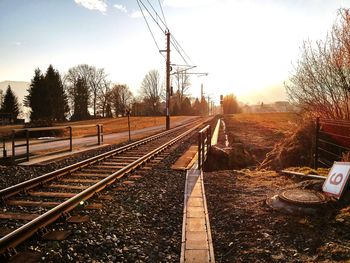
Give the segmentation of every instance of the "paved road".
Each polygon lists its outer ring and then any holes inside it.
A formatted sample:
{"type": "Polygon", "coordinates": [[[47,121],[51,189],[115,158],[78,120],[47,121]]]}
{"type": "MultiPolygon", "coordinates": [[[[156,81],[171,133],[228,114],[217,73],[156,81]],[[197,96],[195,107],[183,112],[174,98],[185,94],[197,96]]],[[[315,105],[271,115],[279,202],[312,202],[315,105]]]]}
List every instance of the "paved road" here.
{"type": "MultiPolygon", "coordinates": [[[[48,142],[47,140],[42,140],[42,143],[30,145],[30,152],[47,152],[54,151],[58,149],[69,148],[69,140],[48,142]]],[[[90,137],[78,138],[73,138],[73,149],[83,149],[81,148],[97,145],[97,136],[90,137]]],[[[125,139],[123,140],[128,140],[128,131],[124,132],[107,134],[104,135],[104,144],[109,144],[115,141],[125,139]]],[[[158,126],[150,127],[144,129],[136,130],[131,131],[131,137],[138,135],[156,133],[165,130],[165,125],[158,126]]],[[[190,116],[180,121],[175,121],[171,123],[171,128],[178,126],[191,121],[199,117],[190,116]]],[[[15,149],[16,155],[23,154],[26,152],[26,147],[19,147],[15,149]]],[[[12,156],[12,145],[10,142],[6,144],[7,156],[12,156]]],[[[26,143],[23,141],[17,141],[16,144],[21,144],[26,143]]],[[[3,152],[0,150],[0,156],[3,157],[3,152]]]]}

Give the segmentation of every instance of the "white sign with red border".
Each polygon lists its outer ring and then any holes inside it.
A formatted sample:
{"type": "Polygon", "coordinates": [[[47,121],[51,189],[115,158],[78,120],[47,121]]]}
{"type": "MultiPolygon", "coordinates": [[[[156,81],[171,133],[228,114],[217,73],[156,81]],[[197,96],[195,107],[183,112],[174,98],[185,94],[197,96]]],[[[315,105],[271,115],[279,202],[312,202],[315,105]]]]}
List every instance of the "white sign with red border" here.
{"type": "Polygon", "coordinates": [[[349,177],[350,171],[350,162],[334,162],[334,163],[323,185],[323,191],[328,194],[334,196],[339,199],[341,196],[347,183],[349,177]]]}

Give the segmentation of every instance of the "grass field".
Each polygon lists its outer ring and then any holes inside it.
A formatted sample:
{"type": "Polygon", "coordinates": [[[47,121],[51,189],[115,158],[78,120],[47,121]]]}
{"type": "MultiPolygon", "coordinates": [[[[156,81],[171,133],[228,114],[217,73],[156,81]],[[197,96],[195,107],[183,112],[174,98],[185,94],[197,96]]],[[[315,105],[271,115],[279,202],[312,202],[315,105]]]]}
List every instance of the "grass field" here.
{"type": "Polygon", "coordinates": [[[236,121],[243,122],[255,123],[260,126],[270,129],[277,130],[284,133],[288,133],[294,130],[297,126],[300,121],[300,117],[296,114],[291,112],[278,112],[274,113],[244,113],[224,116],[228,119],[231,118],[236,121]]]}
{"type": "MultiPolygon", "coordinates": [[[[127,117],[122,117],[118,118],[109,118],[89,120],[73,122],[58,123],[53,126],[79,126],[73,129],[73,136],[81,136],[95,134],[96,132],[96,127],[93,126],[102,123],[105,134],[112,133],[123,132],[128,130],[128,122],[127,117]],[[88,124],[91,127],[87,127],[88,124]]],[[[130,125],[132,130],[137,130],[145,128],[157,126],[161,125],[165,125],[165,116],[158,116],[156,117],[130,117],[130,125]]],[[[7,126],[0,126],[0,135],[9,135],[13,129],[19,129],[25,127],[22,125],[11,125],[7,126]]],[[[187,119],[189,116],[171,116],[171,122],[181,121],[187,119]]]]}

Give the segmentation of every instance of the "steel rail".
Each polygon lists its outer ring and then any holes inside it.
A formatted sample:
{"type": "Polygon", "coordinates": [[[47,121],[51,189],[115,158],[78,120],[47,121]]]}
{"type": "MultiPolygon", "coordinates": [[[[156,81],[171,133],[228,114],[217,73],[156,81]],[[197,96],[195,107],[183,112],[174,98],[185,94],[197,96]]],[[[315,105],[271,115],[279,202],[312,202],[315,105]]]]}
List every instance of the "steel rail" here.
{"type": "Polygon", "coordinates": [[[197,124],[196,126],[190,129],[152,151],[146,154],[135,161],[86,189],[59,205],[41,215],[5,236],[0,239],[0,253],[5,253],[6,251],[10,251],[37,232],[38,230],[43,228],[55,221],[59,218],[72,210],[83,201],[84,201],[114,182],[116,180],[133,171],[175,143],[199,127],[202,124],[197,124]]]}
{"type": "Polygon", "coordinates": [[[168,134],[178,130],[190,124],[185,124],[169,130],[158,134],[156,134],[146,138],[118,148],[87,159],[63,168],[56,170],[26,181],[0,190],[0,198],[3,200],[24,190],[27,190],[52,180],[58,177],[85,167],[117,154],[154,140],[168,134]]]}

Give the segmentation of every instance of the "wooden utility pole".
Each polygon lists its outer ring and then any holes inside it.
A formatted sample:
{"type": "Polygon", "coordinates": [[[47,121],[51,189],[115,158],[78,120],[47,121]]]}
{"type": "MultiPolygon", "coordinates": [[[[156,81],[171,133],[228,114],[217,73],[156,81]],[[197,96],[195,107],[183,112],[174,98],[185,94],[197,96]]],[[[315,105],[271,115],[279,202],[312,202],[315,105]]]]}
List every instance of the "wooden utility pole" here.
{"type": "Polygon", "coordinates": [[[208,102],[207,100],[208,107],[207,105],[208,117],[210,114],[210,98],[211,97],[207,96],[208,102]]]}
{"type": "Polygon", "coordinates": [[[170,88],[171,90],[170,83],[170,33],[168,29],[166,32],[166,44],[167,42],[166,51],[166,130],[169,130],[170,128],[170,88]]]}

